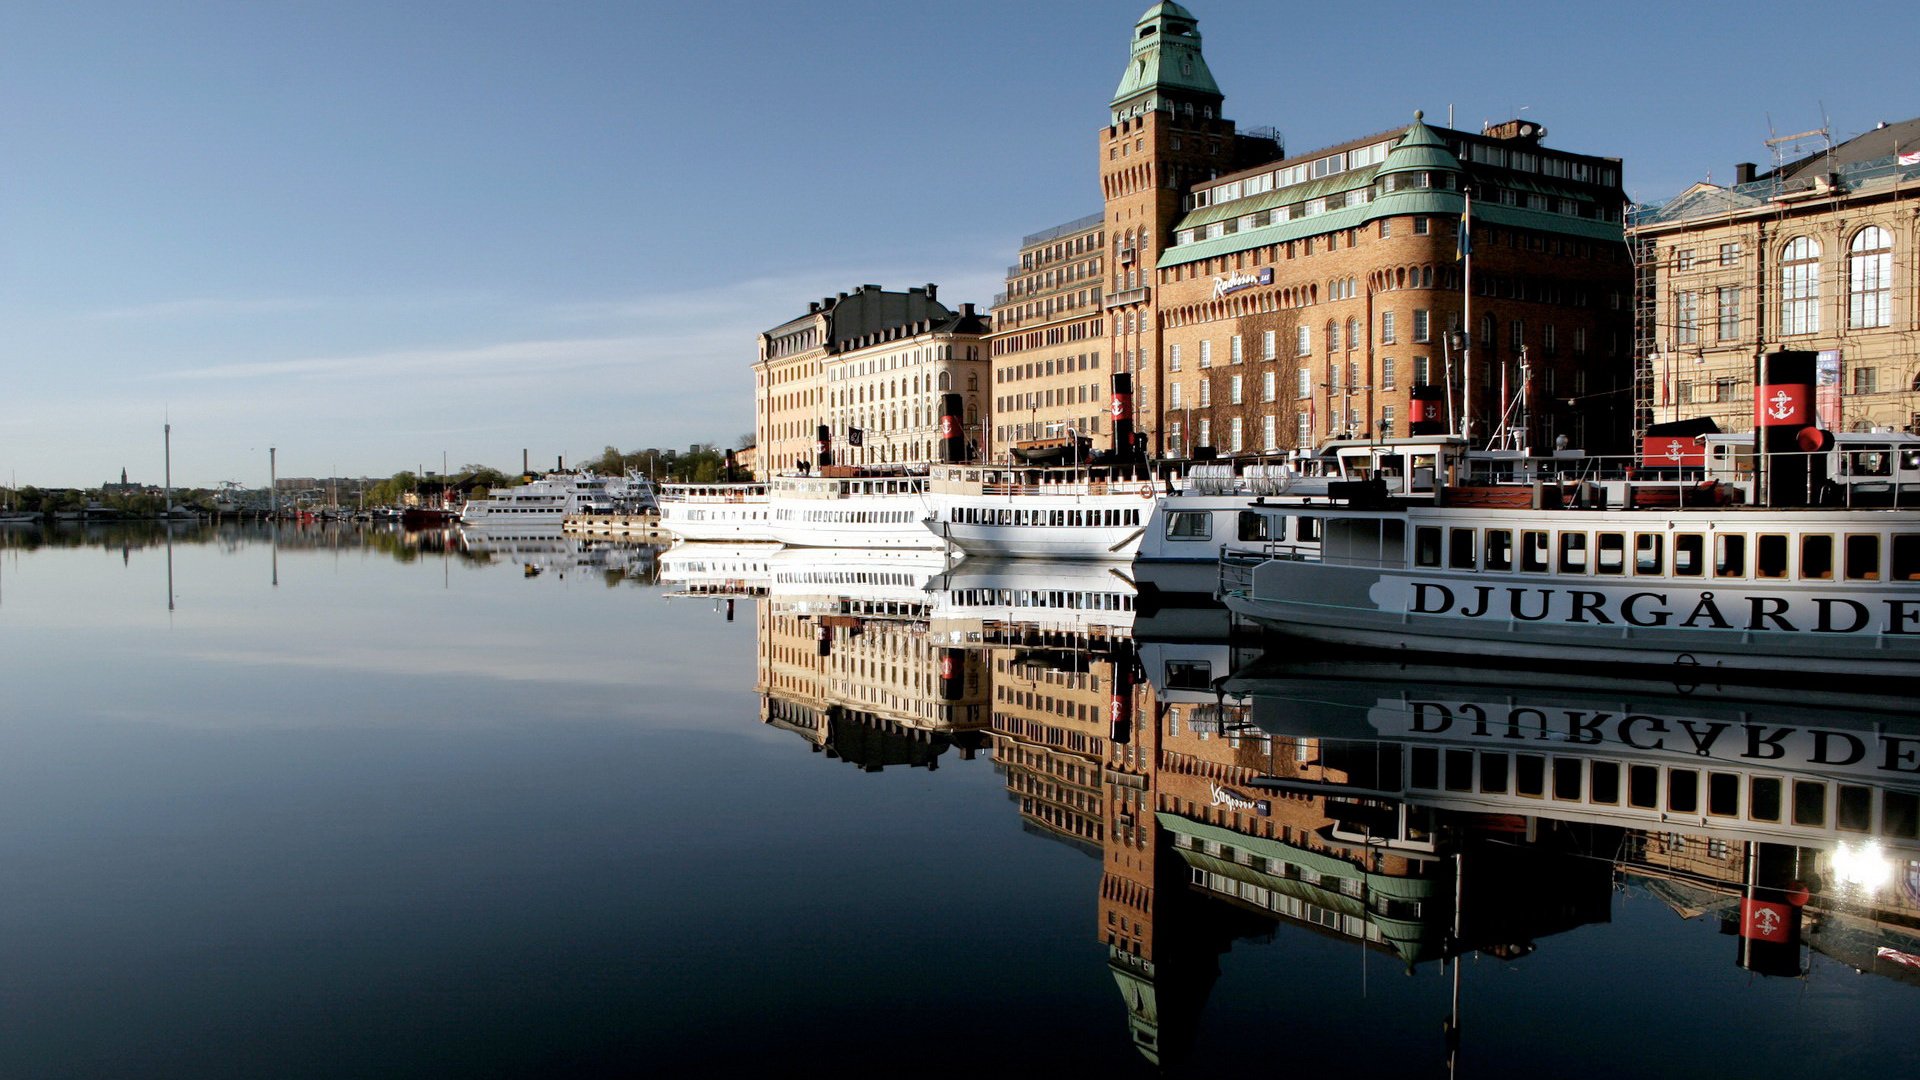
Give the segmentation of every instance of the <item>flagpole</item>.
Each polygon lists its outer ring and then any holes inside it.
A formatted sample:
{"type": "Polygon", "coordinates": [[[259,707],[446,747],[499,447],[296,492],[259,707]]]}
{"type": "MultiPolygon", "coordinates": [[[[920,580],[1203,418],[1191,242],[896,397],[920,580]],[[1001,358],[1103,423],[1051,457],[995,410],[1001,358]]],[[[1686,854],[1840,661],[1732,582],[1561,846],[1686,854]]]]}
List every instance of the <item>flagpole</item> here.
{"type": "Polygon", "coordinates": [[[1471,389],[1472,374],[1471,352],[1474,329],[1471,314],[1471,190],[1463,188],[1464,207],[1460,225],[1460,247],[1464,264],[1463,277],[1463,329],[1466,333],[1462,353],[1462,403],[1461,434],[1464,439],[1471,441],[1472,394],[1471,389]]]}

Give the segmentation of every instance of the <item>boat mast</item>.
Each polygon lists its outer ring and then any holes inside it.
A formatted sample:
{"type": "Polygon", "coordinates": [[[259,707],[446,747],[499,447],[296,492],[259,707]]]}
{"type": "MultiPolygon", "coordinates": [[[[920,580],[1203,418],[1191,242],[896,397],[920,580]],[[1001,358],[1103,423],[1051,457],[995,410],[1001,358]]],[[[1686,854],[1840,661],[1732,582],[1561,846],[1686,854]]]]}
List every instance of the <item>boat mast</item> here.
{"type": "Polygon", "coordinates": [[[1460,226],[1459,246],[1463,267],[1463,329],[1466,333],[1462,347],[1462,393],[1461,436],[1470,442],[1472,426],[1472,379],[1471,346],[1473,335],[1473,326],[1471,316],[1471,188],[1465,186],[1462,191],[1464,203],[1460,226]]]}
{"type": "Polygon", "coordinates": [[[170,517],[172,513],[170,470],[170,422],[164,422],[163,427],[163,472],[165,491],[166,514],[170,517]]]}

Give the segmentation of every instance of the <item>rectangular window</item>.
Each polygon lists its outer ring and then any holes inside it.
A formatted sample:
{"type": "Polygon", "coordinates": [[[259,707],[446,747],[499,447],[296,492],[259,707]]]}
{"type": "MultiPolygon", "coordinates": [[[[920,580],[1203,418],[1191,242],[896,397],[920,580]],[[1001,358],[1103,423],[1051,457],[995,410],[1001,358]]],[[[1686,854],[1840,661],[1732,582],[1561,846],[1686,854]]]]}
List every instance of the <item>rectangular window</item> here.
{"type": "Polygon", "coordinates": [[[1266,370],[1262,376],[1262,394],[1261,401],[1266,402],[1272,402],[1276,400],[1277,379],[1277,373],[1271,370],[1266,370]]]}
{"type": "Polygon", "coordinates": [[[1416,357],[1414,361],[1414,379],[1415,385],[1432,385],[1431,370],[1431,362],[1429,357],[1416,357]]]}
{"type": "Polygon", "coordinates": [[[1737,243],[1724,243],[1719,246],[1719,261],[1721,266],[1737,266],[1740,260],[1741,250],[1741,244],[1737,243]]]}
{"type": "Polygon", "coordinates": [[[1312,395],[1311,372],[1309,368],[1302,366],[1297,370],[1297,381],[1296,396],[1300,398],[1307,398],[1312,395]]]}
{"type": "Polygon", "coordinates": [[[1513,535],[1510,530],[1500,529],[1487,529],[1485,535],[1485,569],[1492,571],[1510,571],[1513,566],[1513,535]]]}
{"type": "Polygon", "coordinates": [[[1236,365],[1243,363],[1243,340],[1241,335],[1235,334],[1230,337],[1230,363],[1236,365]]]}
{"type": "Polygon", "coordinates": [[[1233,417],[1230,421],[1230,450],[1234,453],[1240,453],[1243,448],[1243,420],[1239,417],[1233,417]]]}
{"type": "MultiPolygon", "coordinates": [[[[1720,534],[1714,537],[1715,554],[1714,577],[1745,577],[1746,539],[1742,534],[1720,534]]],[[[1677,536],[1676,541],[1687,538],[1677,536]]],[[[1676,564],[1680,560],[1676,551],[1676,564]]]]}
{"type": "Polygon", "coordinates": [[[1183,407],[1182,383],[1175,382],[1169,384],[1168,393],[1168,404],[1170,408],[1178,409],[1183,407]]]}
{"type": "Polygon", "coordinates": [[[1430,342],[1430,312],[1425,309],[1418,309],[1413,312],[1413,341],[1417,343],[1430,342]]]}
{"type": "Polygon", "coordinates": [[[1168,366],[1170,372],[1180,372],[1183,366],[1182,348],[1179,343],[1169,344],[1168,357],[1168,366]]]}
{"type": "Polygon", "coordinates": [[[1390,357],[1383,357],[1381,363],[1382,389],[1386,391],[1392,391],[1396,389],[1395,380],[1395,360],[1390,357]]]}
{"type": "Polygon", "coordinates": [[[1395,311],[1382,311],[1380,318],[1380,342],[1384,344],[1392,344],[1396,342],[1395,311]]]}
{"type": "Polygon", "coordinates": [[[1241,375],[1236,374],[1231,377],[1229,403],[1237,405],[1243,403],[1243,383],[1241,375]]]}
{"type": "Polygon", "coordinates": [[[1414,235],[1429,235],[1430,223],[1428,218],[1420,216],[1416,216],[1412,218],[1412,231],[1414,235]]]}
{"type": "Polygon", "coordinates": [[[1211,405],[1210,380],[1204,379],[1198,383],[1198,405],[1201,407],[1208,407],[1211,405]]]}
{"type": "Polygon", "coordinates": [[[1273,360],[1276,356],[1276,331],[1268,330],[1263,332],[1262,338],[1263,360],[1273,360]]]}
{"type": "Polygon", "coordinates": [[[1203,339],[1200,343],[1199,365],[1202,369],[1211,367],[1212,361],[1211,339],[1203,339]]]}
{"type": "Polygon", "coordinates": [[[1717,299],[1717,339],[1722,342],[1736,341],[1739,336],[1739,331],[1741,300],[1741,289],[1733,287],[1725,287],[1718,290],[1717,299]]]}
{"type": "Polygon", "coordinates": [[[1300,356],[1311,355],[1311,329],[1306,326],[1299,326],[1297,330],[1296,354],[1300,356]]]}
{"type": "Polygon", "coordinates": [[[1674,294],[1674,318],[1677,344],[1694,344],[1698,342],[1698,293],[1694,291],[1682,291],[1674,294]]]}
{"type": "Polygon", "coordinates": [[[1396,409],[1394,405],[1387,405],[1382,408],[1380,437],[1389,438],[1395,437],[1396,409]]]}

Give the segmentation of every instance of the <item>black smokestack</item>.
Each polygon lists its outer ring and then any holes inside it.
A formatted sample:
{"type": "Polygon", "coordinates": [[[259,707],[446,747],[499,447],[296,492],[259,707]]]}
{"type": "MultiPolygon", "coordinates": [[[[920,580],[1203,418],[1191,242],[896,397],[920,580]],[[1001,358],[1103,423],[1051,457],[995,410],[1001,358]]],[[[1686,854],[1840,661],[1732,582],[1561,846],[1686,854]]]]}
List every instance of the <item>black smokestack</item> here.
{"type": "Polygon", "coordinates": [[[1112,421],[1112,450],[1117,459],[1129,460],[1135,451],[1133,382],[1131,374],[1122,372],[1112,375],[1111,417],[1112,421]]]}
{"type": "Polygon", "coordinates": [[[1817,352],[1791,349],[1762,355],[1757,373],[1754,424],[1766,457],[1766,496],[1769,504],[1777,506],[1806,506],[1824,469],[1816,469],[1810,452],[1823,446],[1826,437],[1817,426],[1813,410],[1817,352]]]}
{"type": "Polygon", "coordinates": [[[957,701],[965,697],[965,650],[957,648],[941,649],[938,668],[940,697],[946,701],[957,701]]]}
{"type": "Polygon", "coordinates": [[[963,423],[962,399],[960,394],[950,392],[942,395],[940,401],[939,430],[941,461],[950,464],[961,463],[967,460],[965,429],[963,423]]]}
{"type": "Polygon", "coordinates": [[[734,450],[730,449],[725,452],[724,465],[725,482],[730,483],[736,482],[736,456],[734,450]]]}
{"type": "Polygon", "coordinates": [[[826,425],[818,425],[816,430],[817,450],[817,465],[823,468],[833,465],[832,457],[830,428],[826,425]]]}
{"type": "Polygon", "coordinates": [[[1410,401],[1408,434],[1414,436],[1436,436],[1445,434],[1445,420],[1442,414],[1441,403],[1444,399],[1444,389],[1435,385],[1422,383],[1413,385],[1410,391],[1410,401]]]}

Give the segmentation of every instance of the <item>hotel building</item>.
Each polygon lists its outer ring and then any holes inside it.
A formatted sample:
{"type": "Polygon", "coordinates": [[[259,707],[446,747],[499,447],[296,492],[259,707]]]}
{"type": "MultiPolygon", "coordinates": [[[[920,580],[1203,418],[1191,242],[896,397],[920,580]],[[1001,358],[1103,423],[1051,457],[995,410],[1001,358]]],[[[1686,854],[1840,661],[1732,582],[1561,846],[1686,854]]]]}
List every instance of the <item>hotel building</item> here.
{"type": "Polygon", "coordinates": [[[989,348],[993,370],[992,431],[990,450],[1025,440],[1066,438],[1069,434],[1094,435],[1102,432],[1107,404],[1103,305],[1105,236],[1102,215],[1096,213],[1023,238],[1017,264],[1007,268],[1006,291],[995,298],[989,348]]]}
{"type": "MultiPolygon", "coordinates": [[[[1130,57],[1099,140],[1105,280],[1100,304],[1106,369],[1134,374],[1136,421],[1156,455],[1185,455],[1207,446],[1221,453],[1254,454],[1310,445],[1329,437],[1406,435],[1411,389],[1420,382],[1448,388],[1477,441],[1492,436],[1506,413],[1517,444],[1547,447],[1559,436],[1593,451],[1625,447],[1631,419],[1631,271],[1623,244],[1620,160],[1548,150],[1539,124],[1509,121],[1476,133],[1414,123],[1298,155],[1286,155],[1272,132],[1237,132],[1204,57],[1196,19],[1178,3],[1150,7],[1133,29],[1130,57]],[[1458,228],[1472,196],[1471,283],[1458,228]]],[[[1014,293],[1011,274],[1005,322],[996,321],[993,397],[1014,411],[994,417],[995,428],[1044,434],[1087,413],[1077,396],[1049,411],[1028,398],[1031,359],[1007,343],[1036,316],[1014,293]]]]}

